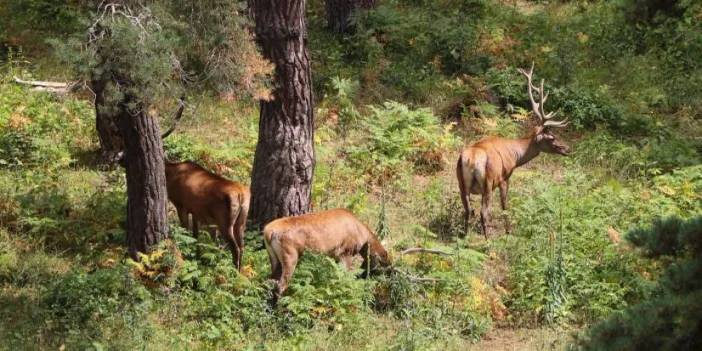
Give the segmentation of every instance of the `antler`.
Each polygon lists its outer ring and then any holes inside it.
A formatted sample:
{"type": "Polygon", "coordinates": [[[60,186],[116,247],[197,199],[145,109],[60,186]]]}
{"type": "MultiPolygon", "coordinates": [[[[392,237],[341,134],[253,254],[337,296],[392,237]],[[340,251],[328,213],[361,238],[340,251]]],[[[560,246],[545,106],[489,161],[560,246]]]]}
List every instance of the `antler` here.
{"type": "Polygon", "coordinates": [[[527,78],[528,88],[528,93],[532,106],[532,110],[539,119],[540,125],[544,127],[551,127],[558,128],[567,126],[568,122],[567,118],[560,121],[551,120],[558,113],[556,111],[545,113],[544,109],[544,105],[549,95],[548,91],[544,93],[544,80],[542,79],[539,87],[535,87],[532,82],[534,66],[534,62],[533,61],[531,67],[528,72],[521,68],[517,70],[527,78]],[[534,90],[538,94],[539,102],[537,102],[534,96],[534,90]]]}

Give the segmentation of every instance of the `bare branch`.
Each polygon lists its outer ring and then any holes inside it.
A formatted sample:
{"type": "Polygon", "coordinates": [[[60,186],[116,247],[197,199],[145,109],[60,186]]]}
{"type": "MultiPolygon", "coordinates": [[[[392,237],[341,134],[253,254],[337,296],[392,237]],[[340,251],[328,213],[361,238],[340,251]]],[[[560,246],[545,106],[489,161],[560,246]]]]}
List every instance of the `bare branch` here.
{"type": "Polygon", "coordinates": [[[32,86],[32,90],[39,91],[46,91],[59,94],[65,94],[77,90],[81,87],[80,81],[70,82],[62,82],[40,81],[29,81],[21,79],[15,76],[14,81],[18,84],[20,84],[32,86]]]}
{"type": "Polygon", "coordinates": [[[453,255],[453,253],[451,253],[439,250],[433,249],[427,249],[425,248],[417,247],[415,248],[409,248],[405,250],[403,250],[400,254],[402,255],[418,253],[425,253],[442,255],[449,256],[453,255]]]}
{"type": "Polygon", "coordinates": [[[179,100],[179,107],[174,117],[174,122],[171,128],[164,133],[162,134],[161,138],[164,139],[167,137],[176,129],[177,125],[181,118],[185,107],[185,98],[183,95],[179,100]]]}

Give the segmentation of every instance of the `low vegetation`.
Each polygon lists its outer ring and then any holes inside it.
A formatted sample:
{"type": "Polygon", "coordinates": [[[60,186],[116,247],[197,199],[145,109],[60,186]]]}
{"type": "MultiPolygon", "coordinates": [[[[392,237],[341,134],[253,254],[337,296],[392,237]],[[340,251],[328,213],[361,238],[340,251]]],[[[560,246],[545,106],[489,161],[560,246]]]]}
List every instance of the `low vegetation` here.
{"type": "MultiPolygon", "coordinates": [[[[692,324],[664,325],[649,306],[688,320],[698,291],[680,281],[698,281],[696,244],[699,220],[684,222],[702,212],[702,143],[700,82],[702,70],[696,54],[700,52],[702,6],[692,1],[679,1],[675,12],[644,11],[632,1],[557,2],[454,0],[446,1],[383,1],[377,8],[358,16],[356,33],[342,38],[323,31],[322,1],[309,4],[310,41],[317,98],[315,144],[317,159],[313,190],[314,209],[349,208],[384,239],[398,270],[365,281],[327,257],[305,254],[276,310],[267,305],[271,293],[270,268],[260,232],[248,231],[241,273],[237,272],[221,240],[203,235],[197,240],[180,228],[171,207],[171,239],[138,262],[125,258],[125,182],[122,170],[97,167],[94,110],[87,96],[35,92],[12,82],[13,75],[43,77],[56,70],[50,61],[7,45],[0,68],[0,326],[0,348],[21,349],[286,349],[459,350],[502,328],[552,328],[563,333],[561,343],[588,349],[635,349],[647,328],[674,329],[675,337],[649,341],[679,347],[694,332],[692,324]],[[513,233],[505,236],[497,203],[493,209],[494,235],[484,241],[474,221],[465,235],[454,169],[459,147],[487,135],[519,136],[529,117],[525,85],[515,69],[533,62],[552,85],[553,105],[574,121],[564,138],[575,148],[571,157],[542,156],[515,172],[511,184],[510,211],[513,233]],[[434,248],[446,254],[401,253],[412,247],[434,248]],[[613,325],[632,324],[622,335],[612,335],[613,325]],[[612,340],[632,346],[617,348],[612,340]]],[[[245,99],[221,99],[205,94],[188,97],[189,107],[176,132],[164,142],[170,160],[190,159],[233,180],[249,184],[258,123],[257,105],[245,99]]],[[[7,28],[0,30],[2,43],[21,39],[7,28]]],[[[81,13],[61,12],[70,24],[81,13]]],[[[32,11],[27,21],[41,19],[44,12],[32,11]]]]}

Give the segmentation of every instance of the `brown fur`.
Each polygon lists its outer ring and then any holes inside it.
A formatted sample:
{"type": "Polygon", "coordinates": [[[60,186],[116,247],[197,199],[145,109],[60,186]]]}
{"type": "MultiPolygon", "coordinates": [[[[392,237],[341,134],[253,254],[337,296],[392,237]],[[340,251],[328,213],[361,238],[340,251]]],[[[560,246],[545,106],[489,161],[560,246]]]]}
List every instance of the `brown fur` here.
{"type": "Polygon", "coordinates": [[[387,267],[392,263],[388,254],[376,237],[367,226],[358,220],[350,211],[343,209],[334,209],[298,216],[281,218],[273,221],[266,225],[263,232],[265,244],[268,251],[272,271],[271,278],[277,281],[276,298],[286,290],[300,256],[307,250],[328,255],[346,264],[347,269],[351,269],[352,256],[360,254],[364,260],[365,277],[370,274],[368,267],[375,268],[379,266],[387,267]]]}
{"type": "Polygon", "coordinates": [[[235,266],[240,269],[244,246],[243,237],[250,200],[250,193],[248,187],[210,172],[193,162],[185,162],[175,163],[165,162],[168,198],[175,206],[182,226],[189,229],[189,215],[192,215],[192,229],[194,236],[198,236],[200,224],[211,224],[216,225],[221,234],[229,244],[235,266]]]}
{"type": "MultiPolygon", "coordinates": [[[[542,152],[565,155],[569,154],[569,147],[561,141],[546,128],[542,127],[535,127],[528,137],[517,139],[510,139],[498,137],[487,137],[464,149],[459,156],[456,169],[461,199],[465,212],[465,224],[467,229],[469,219],[472,214],[470,206],[470,194],[478,194],[482,196],[481,207],[481,225],[483,233],[487,238],[489,222],[489,209],[493,190],[499,186],[502,210],[507,210],[507,194],[509,186],[509,179],[514,169],[528,162],[542,152]]],[[[509,234],[511,224],[505,215],[506,230],[509,234]]]]}

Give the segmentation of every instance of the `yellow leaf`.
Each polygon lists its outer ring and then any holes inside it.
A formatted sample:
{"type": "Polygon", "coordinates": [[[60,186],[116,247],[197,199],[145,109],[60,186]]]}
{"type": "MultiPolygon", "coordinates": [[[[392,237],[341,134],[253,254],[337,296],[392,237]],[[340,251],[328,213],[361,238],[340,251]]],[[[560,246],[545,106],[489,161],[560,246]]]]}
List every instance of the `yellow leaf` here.
{"type": "Polygon", "coordinates": [[[580,43],[584,44],[589,40],[589,36],[587,34],[580,32],[575,35],[580,43]]]}
{"type": "Polygon", "coordinates": [[[672,196],[676,194],[675,190],[668,186],[664,185],[663,186],[659,186],[659,190],[663,193],[667,195],[672,196]]]}

